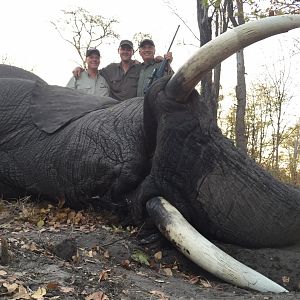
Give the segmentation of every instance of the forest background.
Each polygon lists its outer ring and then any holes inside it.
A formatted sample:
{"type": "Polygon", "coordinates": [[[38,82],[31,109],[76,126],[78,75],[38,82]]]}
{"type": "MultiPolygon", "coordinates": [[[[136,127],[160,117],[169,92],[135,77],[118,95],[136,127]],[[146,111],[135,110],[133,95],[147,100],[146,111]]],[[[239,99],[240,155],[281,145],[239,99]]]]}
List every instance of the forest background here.
{"type": "MultiPolygon", "coordinates": [[[[71,70],[78,65],[84,65],[84,54],[87,47],[98,47],[101,52],[101,66],[120,61],[117,50],[120,39],[133,39],[136,50],[139,41],[146,36],[154,39],[158,56],[167,51],[178,24],[180,28],[172,48],[174,59],[171,65],[175,71],[201,46],[222,33],[246,22],[265,17],[289,13],[300,14],[300,2],[295,0],[237,1],[230,0],[204,1],[154,0],[149,4],[142,1],[104,1],[100,0],[80,1],[43,1],[29,0],[25,2],[20,1],[1,3],[0,20],[1,43],[0,54],[0,62],[17,66],[34,72],[49,83],[64,86],[72,75],[71,70]]],[[[300,90],[299,70],[300,62],[300,28],[288,33],[273,37],[251,46],[229,58],[211,72],[198,87],[214,114],[216,121],[223,131],[238,147],[275,176],[289,183],[300,185],[300,116],[299,112],[300,90]]],[[[137,50],[133,58],[140,60],[137,50]]]]}

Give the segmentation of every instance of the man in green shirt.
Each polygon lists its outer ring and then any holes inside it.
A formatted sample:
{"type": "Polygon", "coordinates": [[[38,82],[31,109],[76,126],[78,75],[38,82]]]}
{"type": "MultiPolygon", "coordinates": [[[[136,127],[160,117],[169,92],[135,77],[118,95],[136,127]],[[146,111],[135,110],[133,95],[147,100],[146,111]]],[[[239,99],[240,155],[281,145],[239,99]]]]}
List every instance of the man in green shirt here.
{"type": "MultiPolygon", "coordinates": [[[[141,63],[141,70],[139,76],[138,87],[137,92],[137,96],[142,97],[144,96],[145,90],[148,86],[149,81],[155,69],[159,69],[161,62],[157,62],[157,58],[156,60],[154,56],[155,54],[155,46],[154,42],[150,39],[145,39],[140,43],[139,48],[139,53],[143,60],[143,63],[141,63]]],[[[165,57],[163,58],[167,59],[168,63],[165,68],[164,75],[170,75],[174,73],[170,66],[170,64],[172,61],[172,54],[173,53],[169,52],[163,56],[165,57]]]]}

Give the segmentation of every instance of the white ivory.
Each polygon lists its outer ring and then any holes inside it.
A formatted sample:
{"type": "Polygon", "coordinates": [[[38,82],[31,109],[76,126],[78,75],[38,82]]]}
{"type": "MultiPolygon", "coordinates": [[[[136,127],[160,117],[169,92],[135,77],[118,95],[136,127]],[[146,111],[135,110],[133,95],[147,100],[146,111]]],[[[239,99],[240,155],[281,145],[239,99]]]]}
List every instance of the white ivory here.
{"type": "MultiPolygon", "coordinates": [[[[159,219],[156,225],[157,225],[162,234],[168,238],[183,254],[199,266],[217,277],[222,279],[227,282],[239,287],[251,289],[263,292],[272,292],[277,293],[288,292],[286,289],[256,271],[241,263],[217,247],[205,238],[188,223],[186,219],[182,216],[180,212],[167,201],[161,197],[156,197],[159,201],[159,210],[165,210],[168,214],[164,218],[168,223],[166,228],[162,228],[159,219]]],[[[157,216],[157,211],[155,213],[157,216]]]]}
{"type": "Polygon", "coordinates": [[[237,27],[222,34],[201,47],[172,77],[168,82],[166,90],[168,95],[174,98],[178,101],[184,101],[191,91],[201,80],[205,73],[213,69],[218,64],[236,52],[256,42],[277,34],[283,33],[296,28],[300,27],[300,15],[283,15],[281,16],[275,16],[253,21],[237,27]]]}

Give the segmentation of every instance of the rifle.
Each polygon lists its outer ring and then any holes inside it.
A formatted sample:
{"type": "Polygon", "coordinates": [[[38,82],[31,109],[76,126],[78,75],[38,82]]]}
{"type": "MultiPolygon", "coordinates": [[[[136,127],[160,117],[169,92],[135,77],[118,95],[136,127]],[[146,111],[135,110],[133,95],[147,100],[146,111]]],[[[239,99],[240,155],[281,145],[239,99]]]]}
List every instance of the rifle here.
{"type": "MultiPolygon", "coordinates": [[[[159,68],[155,68],[152,73],[146,86],[144,89],[144,94],[146,93],[154,81],[164,76],[165,69],[168,62],[167,58],[166,60],[165,58],[160,64],[159,68]]],[[[167,51],[167,53],[170,52],[172,45],[179,29],[180,25],[178,25],[178,26],[171,42],[169,47],[167,51]]]]}

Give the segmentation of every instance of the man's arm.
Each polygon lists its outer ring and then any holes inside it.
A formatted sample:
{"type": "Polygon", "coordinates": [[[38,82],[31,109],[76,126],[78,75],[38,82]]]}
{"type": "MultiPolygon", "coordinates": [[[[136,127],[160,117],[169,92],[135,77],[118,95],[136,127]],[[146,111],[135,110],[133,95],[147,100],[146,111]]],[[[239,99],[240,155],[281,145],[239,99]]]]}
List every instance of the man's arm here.
{"type": "Polygon", "coordinates": [[[79,78],[81,74],[84,70],[83,68],[78,66],[77,68],[76,66],[75,70],[74,68],[72,72],[74,77],[77,79],[79,78]]]}

